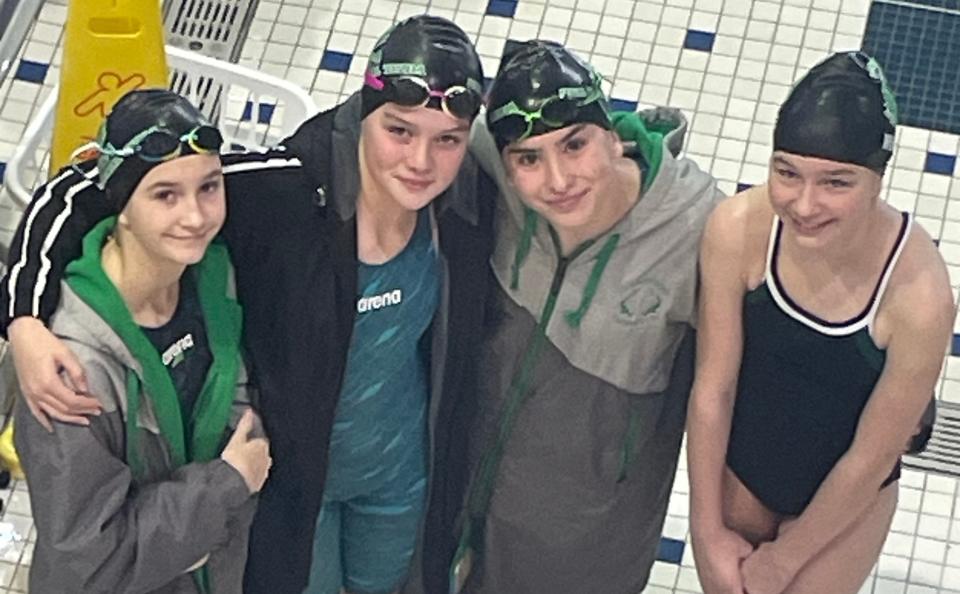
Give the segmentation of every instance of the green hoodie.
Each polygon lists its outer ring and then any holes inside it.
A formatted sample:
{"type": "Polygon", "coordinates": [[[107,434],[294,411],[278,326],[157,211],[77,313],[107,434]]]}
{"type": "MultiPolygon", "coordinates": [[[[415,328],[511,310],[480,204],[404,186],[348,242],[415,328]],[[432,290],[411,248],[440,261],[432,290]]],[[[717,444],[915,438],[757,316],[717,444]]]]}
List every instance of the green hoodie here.
{"type": "MultiPolygon", "coordinates": [[[[126,460],[136,478],[143,481],[147,474],[139,445],[141,438],[138,422],[143,397],[149,398],[174,469],[191,462],[208,462],[219,455],[223,436],[229,422],[237,385],[242,319],[239,305],[225,293],[231,272],[227,251],[224,245],[211,244],[198,264],[187,269],[185,274],[194,274],[213,359],[191,417],[185,419],[172,379],[157,350],[133,319],[120,294],[102,268],[101,255],[103,246],[116,225],[116,217],[108,217],[95,226],[84,238],[82,256],[66,266],[65,283],[101,317],[119,337],[139,364],[140,370],[127,370],[126,460]]],[[[210,592],[210,576],[206,566],[193,572],[197,587],[203,593],[210,592]]]]}
{"type": "Polygon", "coordinates": [[[82,256],[67,266],[65,280],[75,293],[89,305],[119,336],[141,366],[142,376],[131,370],[128,375],[127,461],[138,475],[142,475],[142,465],[136,445],[137,441],[136,419],[143,395],[148,395],[155,410],[161,431],[168,443],[173,465],[178,468],[188,462],[206,462],[219,455],[220,443],[228,422],[235,393],[239,362],[239,344],[241,336],[241,317],[239,305],[224,293],[230,272],[229,259],[225,246],[211,244],[201,262],[187,270],[186,274],[196,274],[199,299],[209,335],[210,348],[213,360],[191,418],[184,419],[172,380],[156,349],[133,319],[121,296],[102,268],[101,253],[104,243],[116,225],[116,217],[109,217],[93,228],[84,239],[82,256]]]}

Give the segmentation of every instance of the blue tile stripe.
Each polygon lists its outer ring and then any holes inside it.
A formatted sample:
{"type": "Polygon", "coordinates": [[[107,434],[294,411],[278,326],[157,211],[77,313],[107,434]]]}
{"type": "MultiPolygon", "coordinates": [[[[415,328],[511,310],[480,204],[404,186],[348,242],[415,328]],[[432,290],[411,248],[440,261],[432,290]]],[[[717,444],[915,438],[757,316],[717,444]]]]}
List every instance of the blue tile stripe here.
{"type": "Polygon", "coordinates": [[[665,537],[661,537],[658,552],[657,560],[673,564],[679,565],[682,559],[685,546],[684,541],[665,537]]]}
{"type": "Polygon", "coordinates": [[[348,72],[353,58],[353,54],[329,50],[325,50],[321,58],[320,67],[322,69],[340,72],[348,72]]]}
{"type": "Polygon", "coordinates": [[[715,33],[691,29],[688,30],[685,38],[683,48],[708,52],[711,52],[715,41],[715,33]]]}
{"type": "Polygon", "coordinates": [[[3,181],[4,179],[7,163],[5,162],[0,162],[0,181],[3,181]]]}
{"type": "Polygon", "coordinates": [[[751,184],[743,182],[739,182],[736,187],[736,192],[739,193],[753,187],[753,184],[751,184]]]}
{"type": "MultiPolygon", "coordinates": [[[[259,105],[258,118],[258,123],[263,124],[270,124],[275,110],[276,104],[260,103],[259,105]]],[[[247,101],[245,105],[243,113],[241,117],[241,121],[250,121],[252,117],[253,105],[251,101],[247,101]]]]}
{"type": "Polygon", "coordinates": [[[928,152],[925,161],[924,171],[943,175],[952,176],[956,166],[957,156],[932,152],[928,152]]]}
{"type": "Polygon", "coordinates": [[[517,7],[517,0],[489,0],[489,2],[486,10],[486,14],[496,16],[500,16],[509,18],[513,18],[517,7]]]}
{"type": "Polygon", "coordinates": [[[952,338],[951,353],[952,356],[960,356],[960,334],[954,334],[952,338]]]}
{"type": "Polygon", "coordinates": [[[638,102],[630,100],[612,98],[609,100],[610,108],[614,111],[624,111],[633,112],[637,111],[638,106],[638,102]]]}
{"type": "Polygon", "coordinates": [[[18,65],[14,78],[20,80],[37,83],[43,83],[50,66],[50,64],[37,62],[23,59],[18,65]]]}

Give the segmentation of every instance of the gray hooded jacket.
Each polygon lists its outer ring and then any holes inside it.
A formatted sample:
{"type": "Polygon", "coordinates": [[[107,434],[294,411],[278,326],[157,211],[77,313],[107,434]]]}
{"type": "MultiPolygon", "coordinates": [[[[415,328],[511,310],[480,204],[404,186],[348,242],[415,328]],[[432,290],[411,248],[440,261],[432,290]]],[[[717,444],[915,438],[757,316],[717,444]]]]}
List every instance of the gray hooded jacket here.
{"type": "Polygon", "coordinates": [[[656,554],[677,463],[693,369],[698,247],[708,213],[722,196],[712,178],[687,159],[677,159],[670,151],[681,145],[685,122],[678,112],[658,111],[655,116],[677,118],[673,132],[631,140],[656,141],[660,162],[633,209],[610,230],[573,256],[560,258],[546,222],[529,214],[507,184],[499,154],[483,125],[475,125],[473,147],[481,163],[498,178],[502,192],[497,215],[497,240],[491,266],[496,281],[483,336],[479,392],[480,404],[470,465],[474,469],[497,436],[504,409],[520,377],[526,376],[526,395],[504,448],[483,530],[482,551],[465,589],[472,594],[581,594],[592,592],[635,594],[645,586],[656,554]]]}
{"type": "MultiPolygon", "coordinates": [[[[60,305],[49,326],[77,356],[86,373],[90,393],[100,401],[103,413],[92,418],[89,427],[56,423],[54,433],[47,433],[20,401],[16,407],[16,446],[29,481],[37,539],[30,575],[30,590],[39,594],[106,594],[137,593],[194,594],[199,590],[187,570],[206,557],[211,579],[211,594],[241,593],[249,527],[256,504],[240,474],[221,459],[172,468],[167,444],[161,435],[149,398],[143,398],[137,420],[145,479],[137,483],[125,461],[126,373],[132,369],[143,380],[141,367],[119,337],[64,281],[60,305]]],[[[241,371],[231,423],[232,427],[249,403],[241,371]]]]}

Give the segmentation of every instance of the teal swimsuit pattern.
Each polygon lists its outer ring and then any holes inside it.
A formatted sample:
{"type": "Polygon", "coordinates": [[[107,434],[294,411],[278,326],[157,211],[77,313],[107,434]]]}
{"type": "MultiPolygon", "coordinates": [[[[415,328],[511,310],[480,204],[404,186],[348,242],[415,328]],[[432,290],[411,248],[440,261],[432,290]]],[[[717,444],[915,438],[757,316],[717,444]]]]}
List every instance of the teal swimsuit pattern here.
{"type": "Polygon", "coordinates": [[[432,241],[429,213],[422,211],[409,244],[396,257],[381,265],[359,264],[357,311],[344,381],[330,441],[328,474],[317,528],[308,594],[339,594],[340,588],[363,592],[393,591],[406,577],[424,507],[427,478],[426,458],[428,382],[429,364],[423,347],[429,339],[427,332],[439,302],[440,272],[437,252],[432,241]]]}
{"type": "Polygon", "coordinates": [[[396,257],[381,265],[360,264],[358,278],[361,289],[345,376],[330,443],[330,461],[325,492],[332,499],[348,498],[368,492],[373,485],[392,481],[397,473],[426,472],[422,467],[428,392],[428,364],[420,350],[420,341],[430,324],[439,300],[439,272],[436,250],[432,244],[428,214],[422,212],[410,242],[396,257]]]}

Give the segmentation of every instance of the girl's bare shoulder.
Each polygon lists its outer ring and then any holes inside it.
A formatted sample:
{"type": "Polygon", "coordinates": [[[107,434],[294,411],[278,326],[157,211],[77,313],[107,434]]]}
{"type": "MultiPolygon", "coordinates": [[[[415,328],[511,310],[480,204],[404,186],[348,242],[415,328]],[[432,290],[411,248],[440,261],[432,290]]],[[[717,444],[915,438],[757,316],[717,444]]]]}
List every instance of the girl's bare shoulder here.
{"type": "Polygon", "coordinates": [[[891,329],[904,325],[908,327],[947,324],[952,328],[952,322],[955,311],[953,292],[947,268],[936,244],[920,223],[914,222],[908,239],[898,262],[891,274],[881,311],[890,314],[894,324],[891,329]]]}
{"type": "Polygon", "coordinates": [[[704,250],[714,254],[736,259],[742,266],[742,270],[748,271],[756,267],[757,260],[763,261],[773,217],[766,186],[761,185],[749,188],[725,200],[720,201],[712,213],[708,222],[705,237],[704,250]]]}

